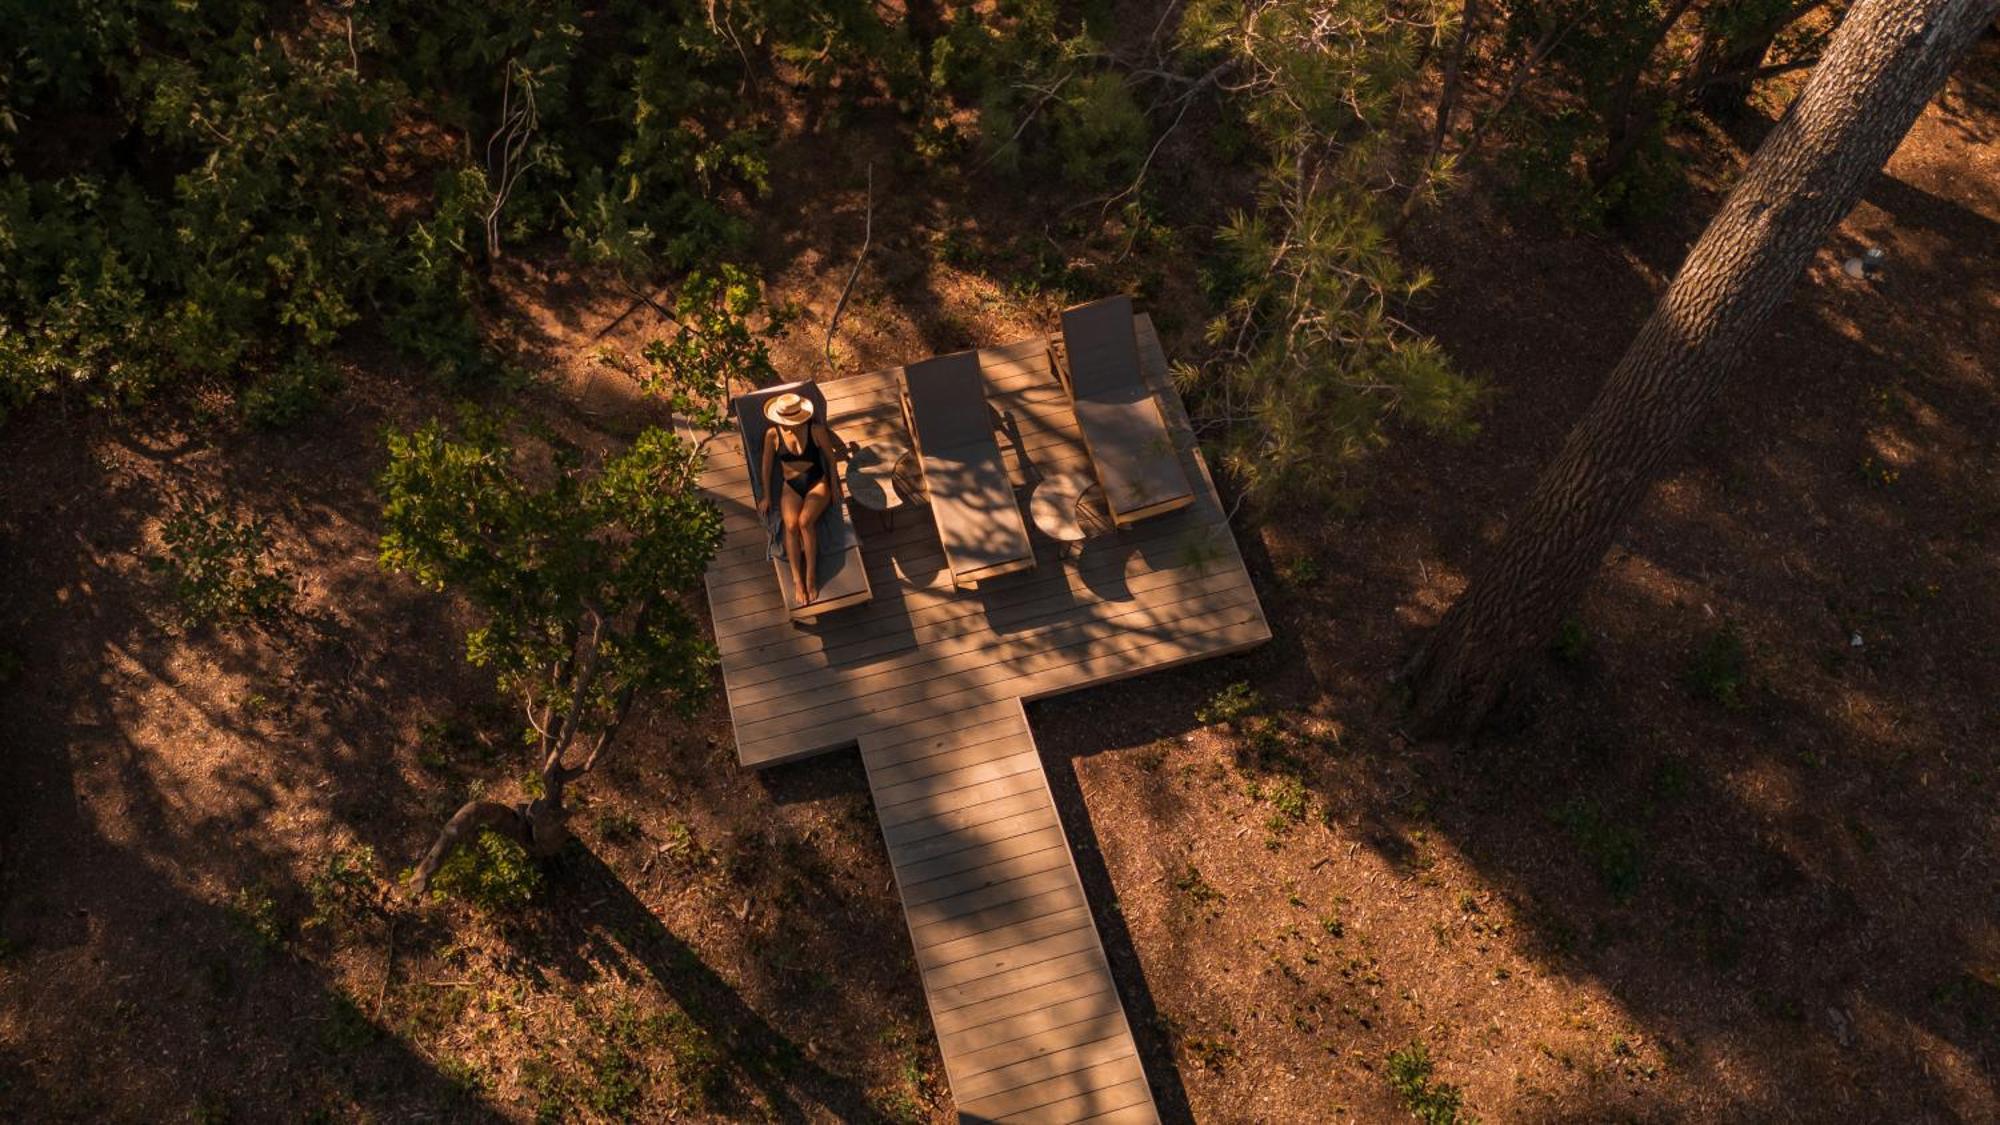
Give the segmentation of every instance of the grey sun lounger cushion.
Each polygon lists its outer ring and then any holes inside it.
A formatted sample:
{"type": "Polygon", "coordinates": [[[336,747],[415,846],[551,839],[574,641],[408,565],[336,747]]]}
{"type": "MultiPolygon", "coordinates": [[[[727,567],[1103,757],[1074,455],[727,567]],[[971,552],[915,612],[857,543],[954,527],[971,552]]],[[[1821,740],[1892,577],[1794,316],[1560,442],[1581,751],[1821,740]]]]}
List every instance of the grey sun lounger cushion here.
{"type": "Polygon", "coordinates": [[[1141,374],[1131,298],[1119,295],[1073,308],[1063,313],[1062,326],[1074,411],[1094,468],[1114,514],[1122,520],[1173,510],[1191,502],[1193,493],[1159,405],[1141,374]]]}
{"type": "Polygon", "coordinates": [[[948,564],[954,578],[973,581],[1033,564],[1033,548],[995,436],[979,362],[974,352],[962,352],[922,361],[905,368],[904,379],[915,443],[921,451],[925,484],[948,564]]]}
{"type": "MultiPolygon", "coordinates": [[[[832,608],[867,600],[870,593],[859,539],[850,523],[844,502],[829,505],[816,524],[820,595],[815,607],[832,608]]],[[[738,396],[735,406],[753,500],[762,498],[765,483],[760,472],[763,443],[771,424],[763,413],[764,404],[773,396],[794,391],[814,402],[816,420],[825,422],[828,407],[821,389],[813,382],[797,382],[773,386],[738,396]]],[[[767,557],[772,558],[787,607],[799,607],[785,556],[780,505],[774,504],[766,515],[767,557]]],[[[829,466],[829,473],[837,471],[837,466],[829,466]]]]}

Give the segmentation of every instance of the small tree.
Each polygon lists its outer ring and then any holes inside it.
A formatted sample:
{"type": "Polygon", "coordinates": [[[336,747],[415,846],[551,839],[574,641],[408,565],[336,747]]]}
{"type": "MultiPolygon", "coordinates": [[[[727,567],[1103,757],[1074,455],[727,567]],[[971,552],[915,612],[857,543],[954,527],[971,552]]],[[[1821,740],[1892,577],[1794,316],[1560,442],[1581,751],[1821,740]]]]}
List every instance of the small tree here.
{"type": "Polygon", "coordinates": [[[515,839],[536,855],[554,854],[567,840],[567,786],[595,768],[642,690],[691,711],[708,683],[715,657],[687,604],[721,539],[721,514],[697,489],[701,450],[660,428],[647,428],[626,450],[592,460],[568,443],[544,433],[521,440],[499,419],[469,410],[454,429],[436,420],[412,433],[389,436],[390,461],[379,482],[385,498],[381,561],[433,588],[457,590],[483,618],[466,638],[468,660],[494,672],[501,688],[522,703],[542,790],[524,805],[470,800],[451,818],[414,872],[413,887],[420,895],[454,850],[491,830],[515,839]]]}

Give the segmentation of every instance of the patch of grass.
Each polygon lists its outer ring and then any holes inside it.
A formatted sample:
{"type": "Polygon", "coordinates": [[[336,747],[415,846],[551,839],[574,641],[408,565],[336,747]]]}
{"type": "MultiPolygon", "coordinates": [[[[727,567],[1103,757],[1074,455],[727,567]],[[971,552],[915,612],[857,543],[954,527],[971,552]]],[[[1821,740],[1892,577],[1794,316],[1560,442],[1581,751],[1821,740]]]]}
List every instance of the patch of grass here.
{"type": "Polygon", "coordinates": [[[9,647],[0,646],[0,687],[4,687],[22,676],[26,667],[26,661],[19,651],[9,647]]]}
{"type": "Polygon", "coordinates": [[[1730,710],[1740,709],[1748,674],[1748,648],[1740,632],[1733,623],[1724,623],[1721,627],[1707,634],[1691,653],[1685,678],[1689,689],[1696,697],[1718,704],[1730,710]]]}
{"type": "Polygon", "coordinates": [[[1550,655],[1561,664],[1571,667],[1580,667],[1588,660],[1591,646],[1591,635],[1580,619],[1570,615],[1563,620],[1550,646],[1550,655]]]}
{"type": "Polygon", "coordinates": [[[1589,862],[1604,887],[1621,903],[1629,901],[1637,891],[1644,867],[1640,834],[1627,820],[1610,815],[1594,801],[1586,798],[1574,798],[1558,809],[1554,817],[1579,853],[1589,862]]]}
{"type": "Polygon", "coordinates": [[[455,762],[471,759],[488,763],[494,756],[489,748],[482,742],[474,725],[459,715],[425,718],[418,726],[417,757],[419,764],[432,771],[443,771],[455,762]]]}
{"type": "Polygon", "coordinates": [[[320,412],[343,385],[339,372],[331,363],[320,357],[301,355],[259,378],[246,389],[241,398],[241,407],[245,421],[254,428],[269,430],[289,429],[320,412]]]}
{"type": "Polygon", "coordinates": [[[1309,587],[1317,584],[1323,576],[1323,571],[1319,562],[1313,555],[1302,554],[1292,559],[1280,572],[1281,581],[1295,588],[1309,587]]]}
{"type": "Polygon", "coordinates": [[[676,1009],[665,1013],[659,1018],[661,1039],[672,1062],[679,1091],[679,1100],[684,1110],[699,1111],[714,1107],[728,1094],[730,1084],[726,1053],[714,1038],[684,1011],[676,1009]]]}
{"type": "Polygon", "coordinates": [[[1258,711],[1264,705],[1261,697],[1247,682],[1239,681],[1226,686],[1196,710],[1197,721],[1209,725],[1235,722],[1258,711]]]}
{"type": "Polygon", "coordinates": [[[1435,1080],[1435,1068],[1425,1044],[1419,1040],[1389,1054],[1386,1061],[1386,1075],[1392,1090],[1412,1116],[1428,1125],[1476,1125],[1477,1118],[1464,1111],[1462,1089],[1456,1085],[1435,1080]]]}
{"type": "Polygon", "coordinates": [[[538,865],[520,843],[497,832],[483,831],[471,844],[461,847],[441,866],[432,882],[434,896],[462,899],[489,911],[503,912],[526,906],[542,888],[542,874],[538,865]]]}
{"type": "Polygon", "coordinates": [[[1202,1069],[1219,1074],[1224,1071],[1237,1052],[1233,1046],[1219,1039],[1203,1037],[1190,1037],[1184,1044],[1189,1054],[1202,1069]]]}
{"type": "Polygon", "coordinates": [[[618,843],[634,841],[641,835],[639,823],[632,815],[616,810],[607,810],[597,817],[597,829],[601,838],[608,842],[618,843]]]}
{"type": "Polygon", "coordinates": [[[1303,822],[1310,808],[1311,795],[1299,777],[1287,774],[1280,776],[1267,791],[1267,798],[1277,811],[1293,822],[1303,822]]]}
{"type": "Polygon", "coordinates": [[[336,852],[308,881],[308,889],[314,905],[314,913],[303,923],[306,929],[316,929],[351,923],[377,902],[379,870],[374,851],[369,845],[359,845],[336,852]]]}
{"type": "Polygon", "coordinates": [[[284,927],[276,902],[268,892],[260,887],[250,887],[237,891],[228,908],[228,915],[231,922],[237,929],[251,939],[260,952],[267,953],[280,949],[284,941],[284,927]]]}
{"type": "Polygon", "coordinates": [[[236,519],[221,503],[207,500],[181,499],[161,525],[165,552],[148,560],[151,568],[166,579],[169,593],[178,607],[178,623],[183,627],[249,620],[266,623],[283,611],[292,596],[292,572],[270,562],[270,539],[267,526],[257,518],[236,519]]]}
{"type": "Polygon", "coordinates": [[[1174,886],[1208,916],[1212,917],[1219,913],[1226,896],[1207,881],[1196,865],[1190,862],[1180,876],[1175,879],[1174,886]]]}
{"type": "Polygon", "coordinates": [[[327,1050],[336,1054],[351,1054],[364,1048],[373,1042],[377,1035],[377,1028],[351,997],[343,993],[333,993],[329,999],[329,1005],[320,1034],[320,1042],[327,1050]]]}
{"type": "Polygon", "coordinates": [[[1884,488],[1894,485],[1899,479],[1900,471],[1893,467],[1870,456],[1863,459],[1859,467],[1859,472],[1865,484],[1872,488],[1884,488]]]}

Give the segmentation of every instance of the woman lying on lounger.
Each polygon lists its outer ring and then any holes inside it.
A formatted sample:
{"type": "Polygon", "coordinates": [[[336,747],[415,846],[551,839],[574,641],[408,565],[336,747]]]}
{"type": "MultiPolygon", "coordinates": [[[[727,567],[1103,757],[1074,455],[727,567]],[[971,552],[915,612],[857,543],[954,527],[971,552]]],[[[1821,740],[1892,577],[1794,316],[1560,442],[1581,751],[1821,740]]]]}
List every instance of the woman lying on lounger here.
{"type": "Polygon", "coordinates": [[[776,395],[765,406],[765,416],[774,424],[764,435],[760,473],[764,486],[757,510],[766,519],[774,496],[779,497],[785,548],[800,606],[817,599],[817,521],[829,506],[840,502],[838,477],[833,462],[846,457],[847,448],[822,421],[813,420],[814,404],[797,393],[776,395]],[[783,487],[778,487],[778,471],[782,469],[783,487]]]}

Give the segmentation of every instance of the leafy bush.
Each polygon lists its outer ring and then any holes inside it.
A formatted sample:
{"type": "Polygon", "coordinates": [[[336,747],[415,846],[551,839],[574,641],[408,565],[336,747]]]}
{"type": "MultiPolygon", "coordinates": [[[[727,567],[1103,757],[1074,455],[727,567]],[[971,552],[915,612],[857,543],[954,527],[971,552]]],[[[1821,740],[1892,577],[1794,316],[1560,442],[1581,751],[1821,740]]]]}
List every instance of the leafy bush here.
{"type": "Polygon", "coordinates": [[[1591,866],[1603,887],[1618,901],[1627,902],[1636,894],[1644,871],[1641,835],[1628,821],[1610,815],[1595,802],[1584,798],[1574,798],[1555,812],[1555,819],[1569,837],[1572,844],[1591,866]]]}
{"type": "Polygon", "coordinates": [[[1550,654],[1560,663],[1574,667],[1581,666],[1589,656],[1592,637],[1583,622],[1574,616],[1564,617],[1550,646],[1550,654]]]}
{"type": "MultiPolygon", "coordinates": [[[[739,244],[748,230],[736,201],[768,191],[760,99],[742,97],[742,85],[763,74],[750,49],[782,58],[822,82],[845,70],[909,77],[908,53],[873,6],[854,0],[815,5],[793,0],[718,10],[710,4],[504,0],[491,4],[394,0],[335,8],[165,0],[63,1],[12,10],[8,68],[0,89],[0,416],[51,393],[104,407],[133,403],[176,379],[263,373],[325,350],[372,313],[393,345],[448,379],[486,376],[503,369],[489,353],[479,314],[488,272],[507,249],[530,243],[566,245],[576,261],[636,274],[686,268],[739,244]]],[[[289,424],[305,386],[298,369],[253,384],[258,424],[289,424]]]]}
{"type": "Polygon", "coordinates": [[[1254,713],[1262,707],[1263,702],[1260,695],[1244,680],[1229,684],[1214,695],[1196,711],[1196,720],[1206,725],[1234,722],[1254,713]]]}
{"type": "Polygon", "coordinates": [[[1435,1068],[1424,1042],[1414,1041],[1407,1046],[1390,1053],[1386,1061],[1386,1075],[1391,1088],[1413,1116],[1427,1125],[1477,1125],[1477,1118],[1463,1112],[1463,1091],[1454,1084],[1433,1080],[1435,1068]]]}
{"type": "Polygon", "coordinates": [[[341,389],[343,382],[337,369],[322,357],[302,352],[282,366],[256,379],[245,391],[240,402],[245,421],[256,428],[270,430],[291,428],[324,408],[329,399],[341,389]]]}
{"type": "Polygon", "coordinates": [[[1066,182],[1089,188],[1124,186],[1138,171],[1151,139],[1149,122],[1123,79],[1112,73],[1086,75],[1065,87],[1061,107],[1053,122],[1055,159],[1066,182]]]}
{"type": "Polygon", "coordinates": [[[440,896],[462,899],[493,913],[503,913],[531,902],[542,887],[542,873],[527,851],[518,841],[496,832],[481,832],[471,845],[457,849],[443,864],[432,882],[434,893],[440,896]]]}
{"type": "Polygon", "coordinates": [[[235,519],[221,503],[204,499],[181,499],[165,520],[161,531],[166,553],[148,561],[153,569],[167,578],[170,592],[179,609],[180,624],[185,627],[248,620],[269,621],[286,607],[292,592],[292,572],[269,561],[269,541],[266,526],[256,519],[235,519]]]}
{"type": "Polygon", "coordinates": [[[1733,623],[1726,623],[1702,638],[1690,655],[1685,679],[1690,691],[1699,698],[1718,704],[1730,711],[1742,707],[1742,692],[1747,683],[1748,651],[1741,633],[1733,623]]]}

